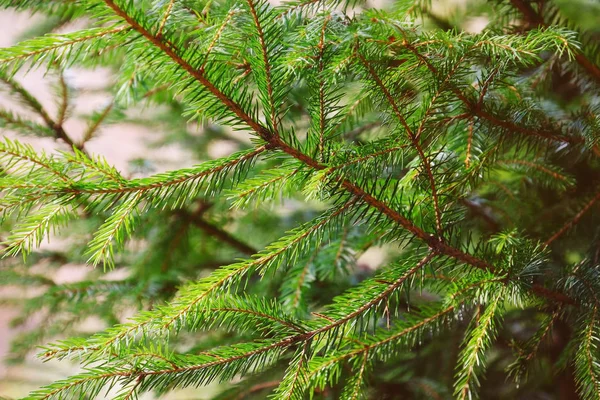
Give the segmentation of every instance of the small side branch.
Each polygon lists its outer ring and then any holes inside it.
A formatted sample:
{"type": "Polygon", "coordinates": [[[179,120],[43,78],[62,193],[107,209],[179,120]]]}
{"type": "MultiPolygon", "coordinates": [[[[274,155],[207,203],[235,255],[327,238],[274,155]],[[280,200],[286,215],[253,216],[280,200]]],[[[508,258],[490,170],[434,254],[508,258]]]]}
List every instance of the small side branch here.
{"type": "Polygon", "coordinates": [[[570,229],[577,224],[588,210],[595,204],[600,200],[600,193],[599,193],[586,204],[571,220],[566,223],[556,232],[543,243],[547,246],[559,238],[570,229]]]}
{"type": "Polygon", "coordinates": [[[258,251],[249,245],[236,238],[228,232],[206,221],[200,216],[186,213],[185,216],[194,225],[202,230],[210,236],[220,241],[229,245],[242,253],[250,256],[256,254],[258,251]]]}

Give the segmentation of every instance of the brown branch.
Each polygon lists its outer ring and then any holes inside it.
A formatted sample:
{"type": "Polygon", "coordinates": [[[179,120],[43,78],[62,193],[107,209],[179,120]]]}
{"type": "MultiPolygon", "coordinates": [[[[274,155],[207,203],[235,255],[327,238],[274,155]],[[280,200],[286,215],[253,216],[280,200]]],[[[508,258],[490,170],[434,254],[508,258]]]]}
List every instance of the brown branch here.
{"type": "Polygon", "coordinates": [[[162,33],[168,19],[171,14],[171,12],[175,2],[175,0],[170,0],[170,1],[165,12],[163,17],[162,18],[159,28],[156,35],[158,37],[162,37],[162,33]]]}
{"type": "Polygon", "coordinates": [[[246,0],[249,6],[251,14],[257,30],[265,69],[265,75],[267,87],[267,93],[270,110],[270,119],[273,126],[274,134],[278,136],[277,112],[277,108],[274,99],[271,72],[271,66],[269,59],[268,50],[263,31],[257,11],[255,7],[254,0],[246,0]]]}
{"type": "Polygon", "coordinates": [[[570,220],[565,224],[556,232],[549,238],[543,243],[547,246],[557,239],[579,222],[584,215],[600,198],[600,192],[591,200],[570,220]]]}
{"type": "Polygon", "coordinates": [[[331,18],[330,13],[324,20],[318,46],[319,51],[318,58],[319,90],[319,153],[320,161],[323,162],[324,158],[325,127],[325,113],[326,115],[325,106],[325,80],[323,76],[323,72],[325,64],[324,61],[325,37],[327,25],[331,18]]]}
{"type": "Polygon", "coordinates": [[[428,157],[425,155],[419,139],[419,133],[415,134],[410,127],[400,110],[395,98],[390,92],[381,79],[373,67],[362,55],[358,49],[355,52],[390,104],[396,116],[405,130],[410,141],[417,152],[422,163],[430,183],[431,191],[436,218],[436,228],[439,235],[441,235],[442,230],[442,218],[435,181],[428,157]]]}
{"type": "Polygon", "coordinates": [[[258,251],[247,244],[236,238],[226,231],[206,221],[200,216],[188,213],[182,212],[182,215],[189,219],[189,222],[202,230],[209,235],[218,240],[229,245],[244,254],[251,256],[257,253],[258,251]]]}

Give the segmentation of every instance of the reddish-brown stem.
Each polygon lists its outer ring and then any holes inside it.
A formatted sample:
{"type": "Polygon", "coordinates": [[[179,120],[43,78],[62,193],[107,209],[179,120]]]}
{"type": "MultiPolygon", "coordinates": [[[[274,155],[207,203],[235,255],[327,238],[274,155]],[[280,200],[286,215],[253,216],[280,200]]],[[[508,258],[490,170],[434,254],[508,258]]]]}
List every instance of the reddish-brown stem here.
{"type": "Polygon", "coordinates": [[[325,36],[327,25],[331,18],[329,14],[325,19],[322,26],[320,38],[318,46],[319,51],[318,56],[319,90],[319,155],[321,163],[324,159],[325,128],[326,123],[325,118],[326,111],[325,110],[325,84],[324,77],[322,76],[325,64],[324,62],[325,36]]]}
{"type": "Polygon", "coordinates": [[[257,250],[236,238],[226,231],[206,221],[198,215],[190,214],[185,214],[191,223],[216,239],[231,246],[243,254],[251,256],[257,253],[257,250]]]}
{"type": "Polygon", "coordinates": [[[405,130],[409,139],[420,158],[426,173],[427,177],[429,180],[436,218],[436,228],[439,235],[442,233],[442,218],[435,181],[429,160],[425,154],[421,145],[419,136],[413,132],[400,110],[395,98],[390,92],[381,79],[373,67],[362,55],[359,50],[356,51],[357,55],[390,104],[396,116],[405,130]]]}
{"type": "Polygon", "coordinates": [[[269,59],[268,50],[264,34],[257,11],[255,7],[254,0],[247,0],[258,34],[258,38],[260,43],[262,54],[265,70],[265,76],[267,88],[268,103],[270,110],[270,118],[274,133],[278,135],[277,112],[277,108],[275,102],[272,83],[271,66],[269,59]]]}
{"type": "Polygon", "coordinates": [[[600,199],[600,192],[590,200],[573,218],[566,223],[556,232],[549,238],[545,241],[545,245],[549,245],[553,242],[560,237],[572,227],[578,223],[586,212],[600,199]]]}

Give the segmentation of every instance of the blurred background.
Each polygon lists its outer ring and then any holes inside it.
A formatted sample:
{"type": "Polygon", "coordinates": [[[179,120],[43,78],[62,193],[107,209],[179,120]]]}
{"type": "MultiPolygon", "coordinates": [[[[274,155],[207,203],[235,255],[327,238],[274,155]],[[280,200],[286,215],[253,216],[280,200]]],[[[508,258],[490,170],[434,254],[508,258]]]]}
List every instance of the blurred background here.
{"type": "MultiPolygon", "coordinates": [[[[130,176],[146,175],[191,165],[194,159],[192,152],[178,144],[159,143],[164,134],[159,124],[149,128],[145,123],[117,122],[104,125],[98,135],[85,145],[90,153],[103,155],[111,165],[130,176]]],[[[21,312],[19,307],[8,304],[3,300],[36,295],[36,287],[24,291],[22,287],[12,287],[0,286],[0,396],[18,399],[39,386],[64,377],[76,371],[75,367],[70,368],[68,363],[54,363],[44,364],[35,357],[35,351],[28,355],[23,364],[6,362],[11,350],[11,342],[40,322],[38,315],[31,318],[23,325],[15,328],[12,322],[21,312]]],[[[75,139],[81,136],[88,128],[87,117],[95,112],[102,112],[112,100],[108,90],[111,83],[109,70],[100,68],[90,70],[73,68],[66,71],[65,79],[71,90],[77,93],[76,101],[71,102],[70,117],[65,124],[65,130],[75,139]]],[[[0,13],[0,47],[7,47],[23,39],[34,36],[38,27],[45,20],[42,16],[2,9],[0,13]]],[[[57,106],[52,86],[56,83],[56,78],[41,68],[17,75],[17,80],[40,101],[50,114],[56,114],[57,106]]],[[[0,135],[30,143],[35,149],[51,152],[56,149],[69,150],[65,144],[54,139],[18,136],[3,128],[0,135]]],[[[52,279],[58,283],[76,282],[84,278],[89,267],[84,265],[67,264],[53,271],[52,279]]],[[[32,113],[5,93],[0,92],[0,106],[23,115],[32,113]]],[[[65,248],[62,239],[55,237],[41,246],[49,251],[65,248]]],[[[98,321],[89,319],[81,322],[85,330],[93,331],[104,326],[98,321]]],[[[215,148],[213,156],[222,156],[230,151],[226,143],[220,143],[215,148]]],[[[75,30],[77,26],[67,25],[60,28],[63,32],[75,30]]],[[[139,118],[143,120],[144,115],[156,110],[139,110],[139,118]]],[[[191,130],[200,135],[199,129],[191,130]]]]}

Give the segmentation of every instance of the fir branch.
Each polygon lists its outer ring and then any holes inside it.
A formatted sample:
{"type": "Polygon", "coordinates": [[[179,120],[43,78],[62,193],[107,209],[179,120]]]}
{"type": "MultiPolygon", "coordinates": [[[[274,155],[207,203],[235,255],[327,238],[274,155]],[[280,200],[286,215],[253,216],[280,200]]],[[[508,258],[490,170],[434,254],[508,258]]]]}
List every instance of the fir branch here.
{"type": "Polygon", "coordinates": [[[80,143],[77,147],[83,148],[84,145],[93,138],[102,124],[108,117],[113,110],[115,106],[115,99],[112,99],[108,105],[104,107],[97,117],[90,123],[84,133],[80,143]]]}
{"type": "Polygon", "coordinates": [[[59,107],[56,125],[62,127],[66,120],[67,114],[69,107],[69,89],[64,76],[64,71],[60,70],[58,72],[58,79],[60,88],[61,100],[59,107]]]}
{"type": "Polygon", "coordinates": [[[357,374],[353,375],[347,384],[342,395],[341,399],[352,400],[356,400],[363,397],[361,392],[363,388],[365,377],[365,371],[367,366],[368,356],[368,348],[364,350],[364,351],[357,374]]]}
{"type": "Polygon", "coordinates": [[[31,60],[34,66],[46,60],[49,65],[60,60],[62,55],[61,51],[68,51],[77,45],[98,39],[106,37],[114,36],[118,38],[125,35],[130,28],[121,26],[114,26],[107,28],[93,28],[86,30],[77,32],[58,35],[48,35],[44,37],[21,42],[18,46],[0,49],[0,63],[15,65],[15,68],[21,65],[24,61],[31,60]]]}
{"type": "MultiPolygon", "coordinates": [[[[226,106],[266,141],[282,150],[311,167],[320,170],[324,167],[311,158],[286,144],[278,137],[254,120],[234,102],[221,92],[199,72],[181,58],[169,47],[159,39],[155,37],[128,15],[111,0],[105,0],[108,6],[124,19],[137,31],[158,47],[196,79],[212,93],[226,106]]],[[[490,265],[472,256],[466,254],[447,245],[421,230],[404,217],[348,181],[344,181],[342,185],[346,190],[367,202],[373,207],[383,212],[406,229],[439,251],[468,263],[479,268],[490,269],[490,265]]]]}
{"type": "Polygon", "coordinates": [[[112,0],[104,0],[107,6],[111,8],[116,14],[127,22],[132,28],[143,36],[170,58],[178,65],[193,77],[226,106],[238,117],[262,137],[270,137],[271,133],[254,120],[236,103],[229,98],[210,81],[205,77],[203,71],[195,68],[183,58],[167,43],[160,38],[152,34],[139,23],[132,16],[128,14],[112,0]]]}
{"type": "MultiPolygon", "coordinates": [[[[60,285],[38,281],[28,270],[78,260],[82,250],[77,240],[67,258],[53,261],[42,251],[33,253],[26,263],[7,262],[9,282],[35,283],[44,294],[26,300],[20,323],[42,307],[50,308],[42,336],[34,331],[19,343],[19,354],[36,339],[57,334],[61,321],[72,332],[79,315],[95,314],[114,325],[122,317],[116,299],[144,310],[126,322],[85,338],[63,340],[45,349],[44,359],[78,358],[86,370],[31,394],[30,399],[95,397],[118,384],[117,399],[130,399],[150,390],[160,395],[174,389],[201,386],[217,380],[240,380],[236,394],[258,382],[280,382],[275,397],[302,400],[306,395],[360,398],[368,383],[381,384],[384,378],[369,371],[380,362],[400,385],[410,375],[406,388],[431,396],[448,394],[436,386],[449,369],[439,356],[463,328],[464,303],[477,306],[456,367],[456,397],[474,396],[491,349],[505,360],[507,347],[494,341],[505,306],[524,329],[538,329],[531,313],[560,312],[560,321],[576,327],[570,344],[552,343],[563,354],[559,364],[573,363],[581,397],[597,398],[595,365],[598,249],[591,244],[575,269],[568,266],[571,249],[558,247],[556,239],[578,223],[586,233],[593,228],[585,217],[597,201],[593,198],[566,224],[538,211],[559,192],[567,205],[577,203],[582,191],[564,189],[588,185],[598,163],[589,157],[598,131],[594,96],[585,96],[586,105],[550,102],[552,88],[530,81],[531,72],[543,63],[544,74],[552,72],[563,53],[572,59],[579,53],[574,33],[559,28],[535,29],[524,35],[512,33],[504,19],[498,30],[485,29],[482,34],[434,30],[413,25],[413,14],[427,10],[421,2],[394,10],[352,9],[356,2],[296,2],[275,9],[263,1],[197,3],[162,0],[140,4],[124,0],[84,0],[70,6],[55,1],[25,0],[18,7],[60,14],[61,19],[86,15],[85,23],[100,28],[27,41],[7,51],[19,56],[5,65],[19,70],[27,60],[60,67],[75,64],[117,66],[118,91],[111,104],[93,115],[82,144],[112,115],[130,119],[127,107],[149,96],[167,112],[150,116],[150,123],[169,123],[167,140],[181,138],[203,158],[209,145],[224,137],[216,123],[249,132],[254,147],[202,165],[129,180],[100,157],[92,157],[79,150],[48,155],[10,140],[0,146],[3,223],[11,232],[3,250],[27,253],[48,233],[74,218],[80,208],[105,220],[90,242],[91,262],[111,265],[135,227],[137,251],[127,252],[122,269],[131,275],[112,284],[97,284],[97,271],[80,284],[60,285]],[[207,218],[205,205],[231,199],[236,211],[218,207],[221,220],[253,221],[257,242],[272,238],[281,227],[296,226],[262,250],[255,250],[207,218]],[[358,261],[358,255],[375,244],[382,244],[390,262],[377,270],[358,261]],[[212,120],[204,135],[190,135],[184,118],[212,120]],[[527,238],[538,233],[541,219],[545,229],[560,225],[545,247],[527,238]],[[287,199],[284,212],[244,207],[279,198],[287,199]],[[222,261],[223,244],[252,257],[232,263],[222,261]],[[429,340],[446,327],[452,330],[440,340],[429,340]],[[438,370],[414,366],[439,361],[438,370]],[[325,206],[327,210],[310,221],[311,214],[325,206]],[[196,338],[191,348],[183,346],[188,336],[196,338]],[[167,348],[167,343],[185,352],[179,355],[167,348]],[[202,204],[194,210],[189,204],[202,198],[202,204]],[[124,31],[99,34],[119,26],[124,31]],[[172,210],[165,225],[164,209],[172,210]],[[116,57],[95,57],[112,51],[116,57]]],[[[43,125],[9,113],[0,113],[4,126],[23,132],[56,137],[69,110],[65,84],[56,93],[60,110],[55,120],[17,88],[10,89],[43,120],[43,125]]],[[[545,320],[518,358],[520,372],[550,330],[545,320]]],[[[521,396],[524,389],[508,386],[509,396],[521,396]]],[[[583,242],[576,241],[576,254],[583,254],[583,242]]],[[[374,393],[384,395],[385,384],[374,393]]]]}
{"type": "Polygon", "coordinates": [[[325,79],[323,75],[325,66],[324,58],[325,44],[325,36],[327,28],[327,25],[331,19],[331,15],[327,15],[324,20],[318,44],[318,57],[317,57],[319,80],[319,124],[319,143],[318,147],[319,151],[319,158],[321,162],[324,160],[325,132],[325,126],[326,122],[325,119],[326,115],[325,92],[325,79]]]}
{"type": "MultiPolygon", "coordinates": [[[[274,96],[274,91],[272,79],[272,70],[270,53],[266,42],[265,35],[261,21],[256,7],[255,0],[246,0],[248,4],[252,18],[256,27],[259,42],[266,82],[266,96],[267,98],[265,107],[268,108],[270,113],[269,120],[272,125],[274,135],[279,135],[278,128],[278,108],[274,96]]],[[[263,7],[260,3],[259,6],[263,7]]]]}
{"type": "MultiPolygon", "coordinates": [[[[545,27],[549,26],[545,22],[544,18],[528,3],[523,0],[510,0],[511,4],[519,10],[532,25],[545,27]]],[[[582,53],[578,52],[573,56],[577,62],[592,78],[598,82],[600,82],[600,68],[591,61],[582,53]]]]}
{"type": "MultiPolygon", "coordinates": [[[[65,131],[62,125],[67,106],[67,101],[66,97],[63,98],[63,103],[59,109],[59,117],[58,121],[54,121],[38,100],[29,92],[17,82],[8,76],[0,72],[0,80],[9,86],[25,103],[27,105],[41,117],[48,128],[53,132],[53,136],[63,141],[72,149],[75,145],[75,144],[65,131]]],[[[63,85],[63,97],[66,96],[66,86],[64,86],[64,81],[61,73],[59,80],[63,85]]],[[[14,124],[17,121],[13,120],[14,124]]],[[[79,150],[83,150],[81,147],[79,150]]]]}
{"type": "MultiPolygon", "coordinates": [[[[534,136],[553,141],[571,143],[575,140],[568,137],[547,132],[543,130],[533,129],[499,118],[481,107],[478,107],[471,102],[460,89],[453,85],[449,86],[459,100],[463,103],[472,115],[483,119],[494,125],[513,132],[517,132],[527,136],[534,136]]],[[[439,70],[425,57],[405,38],[402,44],[407,49],[418,58],[419,58],[434,76],[439,76],[439,70]]],[[[477,42],[472,47],[481,46],[482,42],[477,42]]],[[[405,33],[401,30],[403,34],[405,33]]]]}
{"type": "Polygon", "coordinates": [[[504,290],[499,287],[493,297],[481,315],[476,315],[473,320],[471,329],[468,336],[465,341],[465,346],[461,354],[459,363],[460,367],[457,374],[457,378],[455,386],[455,395],[461,399],[468,399],[472,398],[479,385],[476,369],[480,370],[484,368],[483,361],[484,357],[483,354],[487,349],[495,337],[497,328],[495,326],[498,312],[501,312],[501,302],[504,301],[504,290]]]}
{"type": "Polygon", "coordinates": [[[576,380],[580,395],[587,399],[600,399],[600,363],[597,355],[598,343],[599,339],[598,334],[597,308],[595,305],[585,320],[585,324],[580,329],[580,342],[575,359],[575,368],[576,380]]]}
{"type": "Polygon", "coordinates": [[[163,16],[161,19],[158,30],[156,34],[156,36],[160,38],[167,22],[167,21],[171,14],[173,7],[175,3],[175,0],[170,0],[165,11],[163,16]]]}

